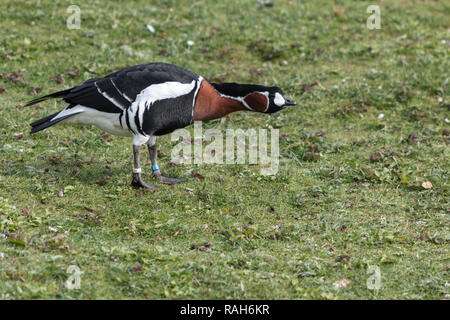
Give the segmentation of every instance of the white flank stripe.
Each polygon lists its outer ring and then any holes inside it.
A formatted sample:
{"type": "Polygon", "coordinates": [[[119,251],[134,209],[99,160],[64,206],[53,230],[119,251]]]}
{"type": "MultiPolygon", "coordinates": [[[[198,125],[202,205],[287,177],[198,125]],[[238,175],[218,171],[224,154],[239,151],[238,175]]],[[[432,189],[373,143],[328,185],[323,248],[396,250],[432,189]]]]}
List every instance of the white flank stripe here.
{"type": "Polygon", "coordinates": [[[141,100],[146,100],[148,105],[158,100],[180,97],[179,96],[185,95],[192,91],[195,86],[195,79],[191,83],[169,82],[162,83],[156,84],[151,85],[140,92],[136,97],[136,101],[141,100]]]}
{"type": "Polygon", "coordinates": [[[144,111],[150,107],[155,101],[161,100],[180,97],[181,96],[186,95],[192,91],[195,86],[196,82],[194,79],[191,83],[167,82],[156,84],[151,85],[140,92],[137,96],[135,101],[130,108],[134,115],[137,111],[139,114],[139,120],[142,128],[143,120],[143,115],[144,111]]]}
{"type": "Polygon", "coordinates": [[[69,109],[65,109],[58,113],[55,117],[50,120],[53,121],[65,116],[77,113],[84,112],[85,110],[85,108],[79,105],[69,109]]]}
{"type": "Polygon", "coordinates": [[[124,98],[130,102],[132,102],[134,101],[130,98],[118,88],[112,79],[110,79],[111,82],[115,88],[124,98]]]}
{"type": "Polygon", "coordinates": [[[124,110],[124,106],[123,106],[116,100],[112,97],[107,94],[106,92],[102,92],[99,87],[98,87],[96,82],[94,83],[97,88],[98,92],[101,94],[110,101],[116,106],[122,110],[124,110]]]}
{"type": "Polygon", "coordinates": [[[61,121],[61,123],[73,124],[77,124],[94,125],[103,130],[107,132],[115,135],[124,136],[131,136],[130,131],[120,126],[119,117],[120,113],[110,113],[102,112],[92,108],[80,105],[78,105],[72,108],[63,110],[50,121],[52,121],[64,116],[74,114],[73,116],[61,121]]]}

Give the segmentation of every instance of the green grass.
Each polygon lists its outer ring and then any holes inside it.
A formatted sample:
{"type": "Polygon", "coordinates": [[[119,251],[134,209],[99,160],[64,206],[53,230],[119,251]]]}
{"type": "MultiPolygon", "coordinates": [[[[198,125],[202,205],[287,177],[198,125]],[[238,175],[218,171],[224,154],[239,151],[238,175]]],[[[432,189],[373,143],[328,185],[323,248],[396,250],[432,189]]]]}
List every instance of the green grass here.
{"type": "MultiPolygon", "coordinates": [[[[449,295],[449,139],[449,72],[450,8],[447,1],[331,1],[276,1],[273,8],[262,7],[255,1],[201,1],[191,2],[161,1],[100,1],[80,2],[81,30],[66,29],[67,8],[73,1],[2,1],[0,5],[0,86],[7,91],[0,93],[0,233],[0,299],[180,298],[357,299],[446,299],[449,295]],[[94,127],[57,126],[30,137],[28,123],[61,109],[63,104],[53,101],[28,108],[15,107],[34,97],[31,91],[52,92],[125,67],[153,61],[172,62],[213,80],[280,85],[299,105],[272,116],[249,113],[235,113],[224,124],[213,120],[204,127],[231,128],[278,128],[280,132],[280,167],[276,177],[260,176],[260,165],[170,165],[171,148],[176,144],[167,136],[159,139],[160,167],[167,176],[191,177],[188,182],[172,186],[159,184],[147,174],[145,179],[159,188],[147,192],[130,188],[132,155],[130,139],[109,136],[94,127]],[[80,290],[68,290],[64,285],[69,265],[76,265],[83,271],[80,290]],[[367,7],[373,3],[381,6],[381,30],[366,29],[367,7]],[[382,288],[370,291],[366,285],[369,265],[380,267],[382,288]],[[347,287],[337,288],[333,284],[344,279],[351,281],[347,287]],[[192,179],[191,173],[201,173],[205,180],[192,179]],[[152,35],[144,25],[151,24],[157,31],[152,35]],[[423,182],[432,182],[432,189],[423,188],[423,182]],[[302,84],[317,83],[308,90],[302,84]]],[[[146,173],[151,171],[146,157],[146,173]]]]}

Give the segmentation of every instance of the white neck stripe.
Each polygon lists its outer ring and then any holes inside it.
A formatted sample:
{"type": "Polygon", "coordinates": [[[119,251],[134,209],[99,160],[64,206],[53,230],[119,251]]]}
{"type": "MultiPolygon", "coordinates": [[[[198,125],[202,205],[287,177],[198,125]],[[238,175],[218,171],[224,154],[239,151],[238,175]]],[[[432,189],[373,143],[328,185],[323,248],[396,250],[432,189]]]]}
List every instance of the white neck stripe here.
{"type": "Polygon", "coordinates": [[[192,118],[191,122],[193,122],[194,116],[194,111],[195,105],[197,98],[198,93],[201,87],[201,85],[204,79],[202,76],[199,76],[199,78],[197,82],[197,86],[196,90],[194,94],[192,106],[192,118]]]}

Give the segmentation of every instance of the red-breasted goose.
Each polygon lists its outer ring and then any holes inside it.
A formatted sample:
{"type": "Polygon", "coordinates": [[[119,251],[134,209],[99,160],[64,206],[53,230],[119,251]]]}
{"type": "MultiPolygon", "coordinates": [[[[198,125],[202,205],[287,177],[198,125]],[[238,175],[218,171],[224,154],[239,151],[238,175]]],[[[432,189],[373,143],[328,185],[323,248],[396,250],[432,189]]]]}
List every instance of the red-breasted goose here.
{"type": "Polygon", "coordinates": [[[29,106],[51,98],[61,98],[69,105],[63,110],[31,123],[31,134],[35,133],[58,123],[75,124],[93,124],[110,134],[133,137],[134,166],[132,176],[132,185],[147,188],[155,188],[143,181],[141,176],[140,155],[140,146],[147,144],[152,164],[153,175],[163,183],[174,184],[185,180],[176,178],[167,178],[162,176],[157,163],[156,136],[164,135],[189,125],[196,121],[217,119],[229,113],[244,110],[265,113],[273,113],[297,102],[286,97],[282,90],[278,87],[230,83],[217,84],[208,82],[202,77],[186,69],[174,65],[162,63],[150,63],[126,68],[101,78],[90,79],[75,87],[50,94],[30,101],[24,106],[29,106]]]}

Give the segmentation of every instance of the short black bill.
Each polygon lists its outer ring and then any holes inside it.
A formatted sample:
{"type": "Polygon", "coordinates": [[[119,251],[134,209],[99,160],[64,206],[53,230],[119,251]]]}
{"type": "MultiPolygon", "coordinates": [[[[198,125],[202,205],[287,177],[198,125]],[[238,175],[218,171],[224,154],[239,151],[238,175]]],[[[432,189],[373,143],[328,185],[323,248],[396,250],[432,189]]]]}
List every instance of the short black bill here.
{"type": "Polygon", "coordinates": [[[291,106],[296,105],[296,101],[292,99],[288,98],[286,98],[285,101],[285,105],[287,106],[291,106]]]}

